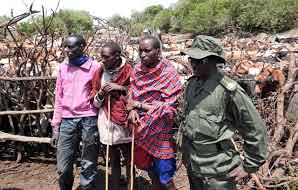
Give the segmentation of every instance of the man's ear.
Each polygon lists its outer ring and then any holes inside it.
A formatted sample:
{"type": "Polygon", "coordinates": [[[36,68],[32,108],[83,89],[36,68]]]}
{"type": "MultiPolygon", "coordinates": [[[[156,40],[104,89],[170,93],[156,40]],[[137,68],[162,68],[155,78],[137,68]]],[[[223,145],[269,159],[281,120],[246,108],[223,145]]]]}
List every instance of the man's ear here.
{"type": "Polygon", "coordinates": [[[86,47],[86,45],[82,44],[81,43],[80,47],[83,51],[86,47]]]}
{"type": "Polygon", "coordinates": [[[161,49],[159,47],[157,50],[157,53],[160,57],[161,55],[161,49]]]}
{"type": "Polygon", "coordinates": [[[80,46],[81,51],[84,52],[86,51],[86,46],[82,44],[80,46]]]}
{"type": "Polygon", "coordinates": [[[116,58],[117,60],[121,59],[121,53],[117,52],[116,54],[116,58]]]}

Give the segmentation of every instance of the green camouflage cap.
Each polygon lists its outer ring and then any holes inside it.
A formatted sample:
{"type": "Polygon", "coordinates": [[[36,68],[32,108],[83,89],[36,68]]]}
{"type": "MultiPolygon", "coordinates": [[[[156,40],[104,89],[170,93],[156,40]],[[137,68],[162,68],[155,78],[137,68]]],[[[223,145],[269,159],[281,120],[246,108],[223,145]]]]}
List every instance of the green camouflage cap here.
{"type": "Polygon", "coordinates": [[[198,36],[196,36],[192,44],[192,47],[188,49],[182,51],[181,54],[186,55],[187,55],[192,58],[197,59],[202,59],[209,56],[215,56],[219,58],[222,63],[226,62],[223,56],[223,49],[220,44],[219,40],[210,36],[200,35],[198,36]]]}

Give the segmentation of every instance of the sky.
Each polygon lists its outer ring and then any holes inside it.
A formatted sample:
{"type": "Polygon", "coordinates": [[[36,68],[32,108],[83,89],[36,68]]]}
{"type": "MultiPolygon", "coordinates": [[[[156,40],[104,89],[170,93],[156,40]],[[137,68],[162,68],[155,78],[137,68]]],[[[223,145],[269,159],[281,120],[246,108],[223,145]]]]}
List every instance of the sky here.
{"type": "MultiPolygon", "coordinates": [[[[60,4],[59,9],[66,9],[85,10],[89,12],[93,15],[105,18],[109,17],[115,14],[119,14],[123,16],[129,17],[133,10],[140,11],[147,7],[151,5],[161,4],[165,7],[168,7],[173,4],[177,2],[177,0],[60,0],[60,4]]],[[[0,15],[10,15],[11,9],[13,9],[14,15],[20,14],[26,11],[26,5],[29,6],[34,1],[33,10],[41,10],[41,6],[44,5],[48,10],[50,14],[50,9],[56,9],[58,0],[1,0],[0,11],[0,15]]]]}

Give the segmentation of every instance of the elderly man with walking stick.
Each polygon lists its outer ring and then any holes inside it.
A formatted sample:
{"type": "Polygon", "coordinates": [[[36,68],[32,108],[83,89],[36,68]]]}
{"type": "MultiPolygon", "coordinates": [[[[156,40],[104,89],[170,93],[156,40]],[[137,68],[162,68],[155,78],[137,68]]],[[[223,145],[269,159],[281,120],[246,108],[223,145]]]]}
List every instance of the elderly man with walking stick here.
{"type": "MultiPolygon", "coordinates": [[[[106,145],[107,149],[106,154],[106,189],[108,189],[108,163],[110,158],[112,172],[111,177],[111,189],[116,190],[120,190],[121,164],[121,155],[123,155],[125,159],[126,173],[129,178],[130,159],[131,153],[131,133],[127,125],[127,119],[128,115],[126,110],[127,96],[127,89],[130,83],[130,77],[132,70],[131,64],[127,62],[125,58],[121,56],[121,48],[116,42],[108,42],[102,48],[101,53],[102,61],[101,67],[98,72],[94,75],[92,83],[93,85],[94,105],[99,108],[98,121],[98,127],[100,135],[100,140],[102,144],[106,145]]],[[[133,177],[128,179],[130,183],[133,177]]]]}

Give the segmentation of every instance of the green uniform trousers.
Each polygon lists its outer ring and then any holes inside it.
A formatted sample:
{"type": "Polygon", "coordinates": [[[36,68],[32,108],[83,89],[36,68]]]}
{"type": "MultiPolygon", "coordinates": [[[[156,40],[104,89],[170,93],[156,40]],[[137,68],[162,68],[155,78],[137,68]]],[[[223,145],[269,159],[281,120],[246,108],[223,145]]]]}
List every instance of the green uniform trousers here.
{"type": "Polygon", "coordinates": [[[235,181],[233,179],[226,176],[221,176],[209,178],[203,177],[198,177],[190,173],[188,173],[189,182],[190,186],[190,190],[237,190],[235,181]]]}

